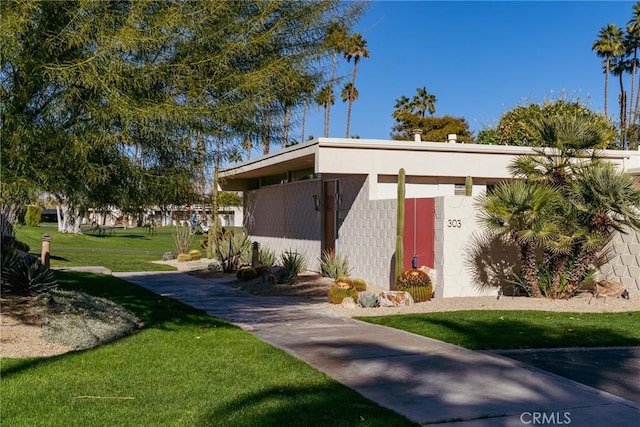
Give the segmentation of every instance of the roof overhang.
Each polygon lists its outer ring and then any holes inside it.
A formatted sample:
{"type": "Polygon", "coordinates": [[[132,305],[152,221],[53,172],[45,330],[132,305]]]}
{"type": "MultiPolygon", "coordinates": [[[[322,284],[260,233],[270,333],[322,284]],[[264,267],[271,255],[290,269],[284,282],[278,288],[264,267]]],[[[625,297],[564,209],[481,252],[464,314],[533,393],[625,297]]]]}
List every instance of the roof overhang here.
{"type": "MultiPolygon", "coordinates": [[[[301,144],[224,169],[220,171],[224,189],[242,190],[248,188],[248,180],[313,167],[316,174],[361,174],[394,175],[403,167],[407,175],[422,176],[456,177],[467,176],[500,179],[509,178],[508,166],[516,156],[536,154],[530,147],[453,143],[376,140],[333,138],[320,138],[301,144]]],[[[640,151],[602,150],[599,155],[631,172],[640,170],[640,151]]]]}

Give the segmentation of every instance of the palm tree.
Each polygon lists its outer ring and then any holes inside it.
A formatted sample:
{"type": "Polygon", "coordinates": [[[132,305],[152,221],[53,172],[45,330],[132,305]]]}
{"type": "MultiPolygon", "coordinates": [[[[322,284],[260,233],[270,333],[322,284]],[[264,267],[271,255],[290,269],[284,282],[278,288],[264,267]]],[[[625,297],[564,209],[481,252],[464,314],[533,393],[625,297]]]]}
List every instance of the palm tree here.
{"type": "MultiPolygon", "coordinates": [[[[332,66],[329,87],[331,91],[331,97],[333,97],[333,88],[336,82],[336,76],[335,76],[337,65],[337,56],[344,52],[347,38],[348,28],[341,23],[335,22],[330,22],[327,29],[325,37],[325,43],[326,45],[332,53],[332,66]]],[[[324,103],[324,136],[328,138],[330,127],[330,113],[332,102],[328,103],[324,103]]]]}
{"type": "Polygon", "coordinates": [[[347,119],[347,139],[349,136],[349,130],[351,110],[351,106],[353,102],[358,99],[359,95],[357,90],[350,81],[345,84],[341,93],[341,99],[345,102],[349,103],[347,119]]]}
{"type": "Polygon", "coordinates": [[[436,113],[435,104],[437,100],[434,94],[430,94],[426,91],[426,87],[422,87],[417,89],[417,94],[413,97],[412,102],[414,108],[418,110],[418,111],[423,119],[427,111],[432,115],[436,113]]]}
{"type": "Polygon", "coordinates": [[[479,196],[477,203],[481,210],[479,218],[486,228],[500,236],[508,242],[516,245],[519,250],[526,291],[533,297],[543,297],[538,280],[538,266],[536,256],[536,252],[539,248],[544,247],[556,231],[555,208],[560,201],[560,194],[553,189],[544,185],[525,181],[516,181],[499,185],[492,193],[479,196]]]}
{"type": "Polygon", "coordinates": [[[317,93],[316,97],[316,101],[318,105],[322,106],[325,112],[324,119],[324,136],[328,138],[329,132],[329,114],[326,113],[329,111],[331,105],[335,104],[335,98],[333,89],[333,85],[326,85],[317,93]]]}
{"type": "Polygon", "coordinates": [[[412,113],[413,107],[410,99],[403,95],[401,98],[397,99],[392,116],[396,121],[400,122],[404,121],[406,117],[412,113]]]}
{"type": "Polygon", "coordinates": [[[608,78],[610,71],[610,62],[613,57],[619,56],[623,53],[624,49],[622,38],[622,31],[614,24],[609,24],[601,29],[598,35],[598,39],[593,43],[592,48],[598,56],[604,58],[605,87],[604,90],[604,113],[608,118],[608,78]]]}
{"type": "Polygon", "coordinates": [[[638,61],[637,54],[640,47],[640,3],[633,4],[633,12],[632,19],[628,22],[627,31],[625,39],[625,43],[627,47],[633,54],[632,84],[631,93],[631,105],[629,113],[629,125],[634,126],[638,117],[640,101],[640,76],[638,76],[638,83],[635,102],[635,106],[633,105],[634,99],[634,91],[635,79],[638,67],[638,61]]]}
{"type": "MultiPolygon", "coordinates": [[[[355,91],[355,83],[357,71],[357,65],[361,57],[369,58],[369,52],[366,47],[367,43],[360,33],[356,33],[347,39],[344,51],[344,56],[349,63],[353,59],[354,65],[350,87],[352,91],[355,91]]],[[[350,122],[353,101],[358,98],[357,93],[352,93],[348,98],[349,102],[348,106],[346,130],[346,137],[349,138],[350,122]]]]}
{"type": "Polygon", "coordinates": [[[626,140],[628,123],[627,120],[627,94],[624,88],[623,78],[625,73],[631,71],[631,62],[626,60],[624,56],[614,57],[611,64],[611,73],[619,78],[620,93],[618,98],[619,102],[620,111],[619,115],[620,119],[620,148],[626,149],[626,140]]]}

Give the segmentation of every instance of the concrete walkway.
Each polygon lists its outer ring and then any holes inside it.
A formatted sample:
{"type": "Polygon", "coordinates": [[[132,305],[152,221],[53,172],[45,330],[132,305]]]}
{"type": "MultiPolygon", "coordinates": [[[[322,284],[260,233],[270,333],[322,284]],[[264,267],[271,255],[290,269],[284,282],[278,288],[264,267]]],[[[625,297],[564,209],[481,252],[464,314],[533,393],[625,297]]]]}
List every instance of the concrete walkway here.
{"type": "Polygon", "coordinates": [[[379,404],[395,411],[422,425],[445,422],[447,426],[519,426],[535,424],[570,424],[574,426],[637,426],[640,419],[640,404],[613,395],[537,369],[511,359],[494,354],[473,351],[435,340],[396,330],[330,314],[315,307],[311,299],[286,297],[255,297],[212,281],[200,279],[177,272],[147,272],[143,273],[114,273],[119,277],[147,288],[159,294],[176,299],[240,326],[265,341],[290,353],[379,404]]]}

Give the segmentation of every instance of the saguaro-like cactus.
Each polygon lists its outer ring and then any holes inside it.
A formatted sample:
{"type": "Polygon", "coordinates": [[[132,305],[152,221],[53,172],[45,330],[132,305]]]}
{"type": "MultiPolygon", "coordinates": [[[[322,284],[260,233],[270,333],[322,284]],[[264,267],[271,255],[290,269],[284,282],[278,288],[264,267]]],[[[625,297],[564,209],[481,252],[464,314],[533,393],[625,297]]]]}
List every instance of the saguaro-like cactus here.
{"type": "Polygon", "coordinates": [[[465,196],[472,196],[473,184],[473,180],[471,176],[467,176],[465,180],[465,196]]]}
{"type": "Polygon", "coordinates": [[[405,216],[405,172],[404,168],[401,168],[398,173],[397,194],[397,231],[396,238],[395,261],[395,277],[396,279],[403,273],[403,262],[404,258],[403,243],[404,226],[405,216]]]}

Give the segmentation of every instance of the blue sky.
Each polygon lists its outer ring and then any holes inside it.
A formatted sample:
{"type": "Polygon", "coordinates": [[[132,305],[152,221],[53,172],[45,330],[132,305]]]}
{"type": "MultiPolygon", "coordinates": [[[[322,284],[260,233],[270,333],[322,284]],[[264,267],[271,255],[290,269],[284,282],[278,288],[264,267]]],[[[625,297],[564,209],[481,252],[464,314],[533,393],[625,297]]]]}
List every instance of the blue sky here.
{"type": "MultiPolygon", "coordinates": [[[[354,29],[366,38],[371,56],[359,62],[356,84],[360,96],[353,106],[350,134],[365,138],[388,139],[394,122],[391,116],[396,99],[403,95],[412,97],[418,87],[424,86],[437,97],[436,115],[447,114],[466,118],[474,132],[491,125],[496,125],[503,113],[517,105],[565,96],[569,99],[580,99],[593,110],[602,112],[604,108],[604,77],[600,60],[590,48],[601,28],[611,22],[623,28],[632,15],[633,1],[579,1],[567,2],[545,1],[531,2],[509,1],[372,1],[365,15],[354,29]]],[[[332,109],[330,137],[345,137],[347,105],[338,97],[332,109]]],[[[323,113],[318,107],[308,113],[305,135],[323,136],[323,113]]],[[[609,111],[616,111],[618,88],[617,79],[610,79],[609,111]]],[[[350,77],[352,65],[342,59],[341,74],[350,77]]]]}

